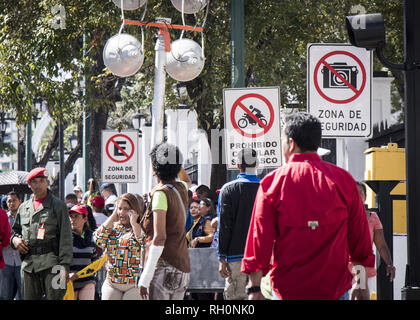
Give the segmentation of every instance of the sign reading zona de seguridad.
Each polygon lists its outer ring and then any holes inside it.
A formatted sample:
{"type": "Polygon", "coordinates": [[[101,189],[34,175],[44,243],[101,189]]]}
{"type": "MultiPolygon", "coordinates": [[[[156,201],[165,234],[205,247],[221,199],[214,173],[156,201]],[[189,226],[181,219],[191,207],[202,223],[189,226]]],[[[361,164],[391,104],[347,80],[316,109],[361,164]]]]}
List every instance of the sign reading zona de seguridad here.
{"type": "Polygon", "coordinates": [[[121,132],[109,130],[102,130],[102,182],[117,183],[133,183],[138,182],[138,132],[133,130],[121,131],[121,132]]]}
{"type": "Polygon", "coordinates": [[[245,148],[254,148],[257,152],[259,164],[257,168],[275,168],[281,165],[280,115],[280,91],[279,87],[266,87],[254,88],[232,88],[223,90],[223,99],[225,126],[225,147],[228,170],[237,169],[237,158],[239,151],[245,148]]]}
{"type": "Polygon", "coordinates": [[[307,90],[308,112],[314,115],[321,121],[323,137],[369,137],[372,132],[372,114],[371,110],[372,90],[372,52],[363,48],[359,48],[346,44],[309,44],[307,51],[308,57],[307,90]]]}

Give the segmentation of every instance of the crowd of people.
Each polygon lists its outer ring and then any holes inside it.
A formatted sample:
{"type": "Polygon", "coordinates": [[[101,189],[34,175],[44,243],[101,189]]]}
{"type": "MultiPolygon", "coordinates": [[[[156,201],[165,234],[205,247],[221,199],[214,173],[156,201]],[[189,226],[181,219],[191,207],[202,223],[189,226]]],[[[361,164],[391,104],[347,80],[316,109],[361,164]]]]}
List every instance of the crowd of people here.
{"type": "Polygon", "coordinates": [[[214,295],[195,294],[187,296],[191,267],[188,251],[197,248],[215,248],[218,258],[220,276],[226,279],[222,298],[227,300],[262,299],[369,299],[369,287],[375,274],[372,242],[386,263],[391,282],[396,275],[391,255],[384,239],[379,217],[365,208],[366,187],[362,183],[358,183],[344,170],[321,160],[316,151],[321,141],[321,127],[318,119],[306,113],[298,113],[287,117],[282,134],[282,150],[286,164],[268,174],[262,180],[257,176],[258,160],[256,149],[245,148],[238,153],[238,177],[214,192],[207,186],[193,184],[182,166],[182,154],[176,146],[164,142],[155,146],[150,154],[153,173],[157,184],[149,194],[143,195],[128,193],[118,196],[115,186],[109,183],[100,184],[94,179],[90,179],[87,192],[77,187],[61,201],[49,191],[48,171],[44,168],[35,168],[27,175],[27,184],[33,192],[29,200],[22,202],[22,195],[12,191],[3,197],[0,212],[0,299],[57,300],[69,298],[79,300],[154,300],[213,299],[214,295]]]}

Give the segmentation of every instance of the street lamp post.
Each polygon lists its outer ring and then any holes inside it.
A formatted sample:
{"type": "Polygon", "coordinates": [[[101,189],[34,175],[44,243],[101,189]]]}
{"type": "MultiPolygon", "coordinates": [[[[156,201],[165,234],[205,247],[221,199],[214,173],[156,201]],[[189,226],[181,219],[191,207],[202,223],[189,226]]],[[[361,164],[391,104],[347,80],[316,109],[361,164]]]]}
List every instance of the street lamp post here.
{"type": "Polygon", "coordinates": [[[25,171],[29,172],[32,168],[32,109],[28,112],[30,113],[28,119],[26,123],[25,136],[26,136],[25,157],[25,171]]]}
{"type": "Polygon", "coordinates": [[[165,69],[166,63],[166,54],[165,47],[164,36],[161,32],[157,38],[155,48],[155,62],[154,85],[154,89],[152,111],[153,116],[152,119],[152,126],[153,130],[152,137],[152,147],[159,143],[163,141],[164,135],[163,126],[164,128],[164,105],[166,81],[166,73],[165,69]]]}
{"type": "Polygon", "coordinates": [[[78,140],[77,142],[77,137],[73,131],[72,134],[69,139],[70,146],[71,150],[74,150],[76,148],[77,144],[78,140]]]}
{"type": "MultiPolygon", "coordinates": [[[[195,32],[203,32],[203,27],[182,25],[173,25],[170,18],[155,18],[156,22],[150,22],[129,20],[124,18],[124,10],[134,10],[142,6],[145,3],[137,3],[134,7],[123,1],[114,3],[121,8],[122,25],[119,33],[108,40],[104,48],[103,54],[105,66],[113,73],[119,76],[124,77],[134,75],[142,66],[144,57],[143,46],[144,42],[143,35],[141,45],[134,37],[122,32],[125,25],[134,25],[158,28],[159,30],[156,38],[155,51],[155,62],[154,85],[152,113],[152,123],[151,148],[164,141],[164,110],[166,78],[166,73],[176,80],[181,81],[190,81],[200,74],[204,65],[204,49],[192,40],[186,39],[180,39],[171,44],[171,39],[169,30],[187,30],[195,32]],[[171,54],[167,59],[167,53],[171,54]]],[[[176,9],[182,13],[194,14],[201,10],[207,5],[207,1],[204,2],[195,0],[186,2],[182,1],[178,7],[173,3],[176,9]]],[[[147,180],[152,187],[152,176],[150,175],[147,180]]],[[[142,20],[146,11],[145,9],[142,20]]]]}
{"type": "Polygon", "coordinates": [[[64,169],[64,136],[64,130],[61,118],[58,125],[59,137],[59,198],[64,201],[65,196],[64,183],[65,178],[64,169]]]}
{"type": "Polygon", "coordinates": [[[142,132],[140,128],[141,128],[141,119],[145,119],[147,116],[139,111],[137,113],[132,116],[132,124],[133,128],[137,130],[139,133],[139,138],[142,138],[142,132]]]}
{"type": "Polygon", "coordinates": [[[29,110],[28,118],[26,124],[25,132],[26,138],[25,160],[25,170],[29,172],[32,168],[32,121],[34,121],[36,127],[36,121],[38,120],[37,116],[38,112],[38,109],[42,103],[42,98],[35,98],[33,102],[34,102],[34,111],[31,107],[29,110]]]}
{"type": "Polygon", "coordinates": [[[146,173],[145,166],[146,161],[145,160],[147,153],[143,152],[145,140],[149,138],[142,130],[143,123],[142,120],[147,118],[147,116],[139,111],[132,116],[132,125],[134,129],[138,131],[138,137],[139,141],[138,148],[138,160],[139,164],[137,173],[139,178],[141,177],[134,187],[137,191],[135,192],[142,194],[145,189],[145,184],[147,180],[145,173],[146,173]]]}
{"type": "Polygon", "coordinates": [[[2,109],[0,113],[0,125],[1,137],[1,141],[4,141],[4,139],[6,132],[7,128],[7,124],[6,120],[9,120],[6,117],[6,113],[4,109],[4,107],[2,107],[2,109]]]}

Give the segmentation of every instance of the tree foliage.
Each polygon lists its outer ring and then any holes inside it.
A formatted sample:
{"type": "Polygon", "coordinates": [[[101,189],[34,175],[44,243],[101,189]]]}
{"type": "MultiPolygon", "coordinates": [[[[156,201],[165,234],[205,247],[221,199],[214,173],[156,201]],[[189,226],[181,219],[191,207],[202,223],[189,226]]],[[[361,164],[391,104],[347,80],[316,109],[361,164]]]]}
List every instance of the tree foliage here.
{"type": "MultiPolygon", "coordinates": [[[[79,136],[83,109],[90,114],[92,119],[90,145],[94,176],[100,176],[100,131],[107,126],[122,129],[131,126],[129,116],[135,111],[147,112],[153,97],[155,28],[144,28],[145,42],[145,59],[141,70],[134,77],[118,78],[105,69],[102,58],[102,50],[107,40],[119,31],[121,24],[121,11],[112,1],[98,0],[26,0],[22,1],[1,1],[0,6],[0,103],[10,109],[16,111],[18,123],[22,124],[28,119],[36,97],[41,97],[47,101],[49,111],[54,120],[77,124],[79,136]],[[57,9],[60,4],[65,10],[65,28],[57,27],[57,9]]],[[[337,43],[348,42],[344,20],[345,16],[355,14],[351,9],[363,7],[367,13],[381,12],[384,16],[387,34],[385,53],[395,62],[403,61],[403,25],[402,0],[342,0],[332,1],[295,0],[245,0],[245,14],[246,86],[279,86],[281,91],[281,104],[296,103],[306,106],[306,50],[309,43],[337,43]]],[[[211,129],[223,127],[223,109],[222,90],[231,86],[231,58],[230,1],[210,1],[207,19],[203,10],[195,17],[186,14],[186,23],[190,25],[205,23],[204,30],[206,63],[199,77],[187,83],[189,97],[186,103],[197,111],[200,127],[210,133],[211,129]]],[[[181,14],[173,8],[169,0],[149,0],[145,21],[154,21],[155,17],[170,17],[173,24],[182,24],[181,14]]],[[[172,91],[173,80],[167,76],[166,91],[166,108],[176,107],[178,102],[172,91]]],[[[403,97],[403,73],[392,70],[398,93],[403,97]]],[[[124,11],[125,18],[139,20],[144,9],[133,11],[124,11]]],[[[141,29],[136,26],[125,26],[124,31],[141,38],[141,29]]],[[[201,35],[196,32],[186,32],[183,36],[201,43],[201,35]]],[[[171,31],[171,39],[175,41],[180,35],[180,31],[171,31]]],[[[383,68],[375,58],[375,69],[383,68]]]]}

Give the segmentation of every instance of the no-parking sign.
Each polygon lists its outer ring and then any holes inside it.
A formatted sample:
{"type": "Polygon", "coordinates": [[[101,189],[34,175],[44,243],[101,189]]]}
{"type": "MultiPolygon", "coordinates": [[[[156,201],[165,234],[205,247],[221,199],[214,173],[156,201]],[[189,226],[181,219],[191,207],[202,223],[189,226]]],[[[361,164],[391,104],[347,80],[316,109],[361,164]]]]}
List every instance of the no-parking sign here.
{"type": "Polygon", "coordinates": [[[279,87],[264,87],[260,88],[246,88],[224,89],[223,94],[225,129],[224,137],[228,169],[237,169],[237,158],[238,152],[244,148],[254,148],[257,152],[259,163],[259,168],[275,168],[281,165],[280,124],[280,92],[279,87]]]}
{"type": "Polygon", "coordinates": [[[123,183],[133,183],[138,182],[138,132],[133,130],[131,131],[120,131],[122,132],[107,130],[102,130],[102,182],[123,183]]]}
{"type": "Polygon", "coordinates": [[[307,54],[308,59],[307,88],[308,112],[317,117],[322,122],[322,133],[324,137],[367,137],[371,135],[371,122],[372,114],[371,110],[372,88],[372,52],[363,48],[359,48],[346,44],[309,44],[307,54]]]}

